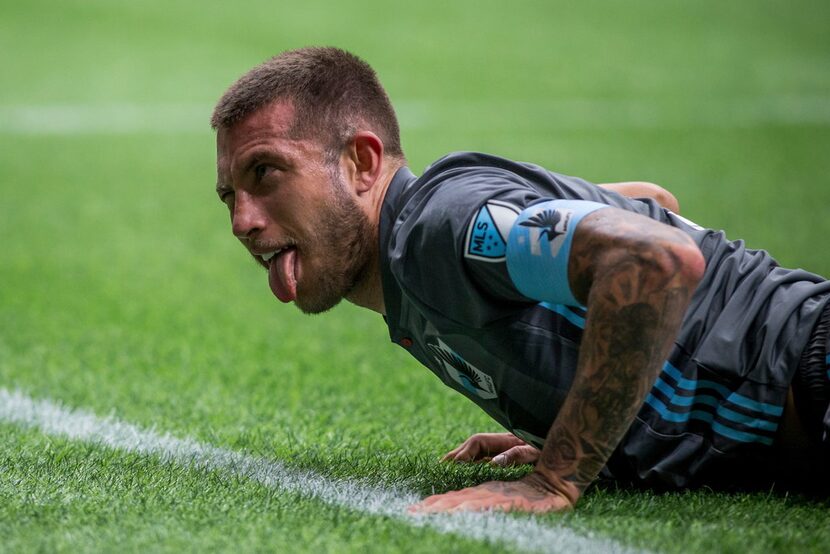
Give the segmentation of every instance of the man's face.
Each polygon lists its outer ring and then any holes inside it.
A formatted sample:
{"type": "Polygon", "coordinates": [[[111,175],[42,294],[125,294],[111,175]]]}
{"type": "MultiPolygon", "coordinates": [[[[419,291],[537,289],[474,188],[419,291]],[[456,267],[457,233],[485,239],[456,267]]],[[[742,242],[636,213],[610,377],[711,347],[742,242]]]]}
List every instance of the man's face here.
{"type": "Polygon", "coordinates": [[[290,133],[294,116],[294,109],[289,102],[278,102],[260,109],[229,129],[219,129],[217,136],[217,192],[221,201],[229,207],[233,233],[249,251],[257,262],[268,270],[270,290],[283,302],[294,302],[305,313],[317,313],[330,309],[349,293],[369,268],[375,233],[367,217],[360,208],[350,186],[342,177],[340,157],[334,161],[327,159],[325,149],[320,141],[291,138],[290,133]]]}

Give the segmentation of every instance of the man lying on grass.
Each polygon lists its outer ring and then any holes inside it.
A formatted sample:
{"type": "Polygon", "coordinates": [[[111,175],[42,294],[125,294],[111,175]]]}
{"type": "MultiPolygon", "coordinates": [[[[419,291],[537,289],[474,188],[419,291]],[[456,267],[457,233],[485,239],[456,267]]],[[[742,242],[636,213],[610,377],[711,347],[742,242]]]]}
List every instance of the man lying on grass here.
{"type": "Polygon", "coordinates": [[[477,153],[455,153],[438,160],[417,178],[406,166],[394,110],[370,66],[350,54],[333,48],[309,48],[281,54],[246,73],[222,96],[211,118],[217,133],[218,196],[230,212],[233,233],[266,270],[272,294],[310,314],[327,311],[343,298],[384,315],[392,338],[444,381],[480,406],[511,433],[474,436],[445,457],[456,461],[535,462],[535,469],[519,481],[493,482],[428,498],[411,509],[421,512],[494,509],[553,512],[574,507],[585,488],[600,476],[658,486],[682,487],[721,483],[739,476],[773,477],[798,460],[820,465],[829,441],[830,282],[806,271],[781,269],[766,252],[752,250],[679,217],[672,197],[653,184],[631,183],[597,186],[535,166],[477,153]]]}

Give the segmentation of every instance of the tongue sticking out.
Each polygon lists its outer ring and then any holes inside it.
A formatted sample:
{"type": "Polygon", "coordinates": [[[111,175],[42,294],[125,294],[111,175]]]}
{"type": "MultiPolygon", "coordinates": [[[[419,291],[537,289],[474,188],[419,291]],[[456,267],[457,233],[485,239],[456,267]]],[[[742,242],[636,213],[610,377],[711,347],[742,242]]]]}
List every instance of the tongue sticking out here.
{"type": "Polygon", "coordinates": [[[293,301],[296,297],[296,290],[297,284],[295,272],[296,252],[296,248],[289,248],[284,250],[270,260],[268,272],[269,276],[269,285],[273,293],[281,302],[286,303],[293,301]]]}

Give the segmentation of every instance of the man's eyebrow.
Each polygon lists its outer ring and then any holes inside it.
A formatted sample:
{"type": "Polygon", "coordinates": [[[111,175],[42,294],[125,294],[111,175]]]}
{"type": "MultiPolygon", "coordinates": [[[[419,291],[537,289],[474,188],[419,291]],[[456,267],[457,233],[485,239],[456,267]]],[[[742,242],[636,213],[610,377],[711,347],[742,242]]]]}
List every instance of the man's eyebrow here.
{"type": "Polygon", "coordinates": [[[249,172],[258,164],[266,162],[279,168],[284,169],[291,166],[290,160],[283,155],[268,149],[260,148],[252,151],[245,156],[245,161],[243,170],[243,174],[249,172]]]}
{"type": "MultiPolygon", "coordinates": [[[[293,165],[286,156],[265,148],[258,148],[248,153],[242,158],[243,164],[242,174],[247,173],[254,169],[256,165],[265,162],[275,166],[280,169],[285,169],[289,168],[293,165]]],[[[234,190],[233,186],[222,181],[217,181],[215,188],[216,193],[221,197],[224,193],[233,192],[234,190]]]]}

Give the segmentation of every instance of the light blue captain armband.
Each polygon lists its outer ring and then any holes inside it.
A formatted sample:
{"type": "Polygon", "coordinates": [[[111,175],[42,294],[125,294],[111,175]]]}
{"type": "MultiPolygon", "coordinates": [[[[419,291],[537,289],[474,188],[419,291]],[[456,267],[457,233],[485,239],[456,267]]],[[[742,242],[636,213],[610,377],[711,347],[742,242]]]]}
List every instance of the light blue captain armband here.
{"type": "Polygon", "coordinates": [[[532,299],[573,306],[581,306],[572,293],[568,278],[568,261],[574,232],[580,220],[589,213],[610,206],[596,202],[577,200],[550,200],[529,206],[521,212],[510,230],[506,252],[506,265],[511,279],[519,292],[532,299]]]}

